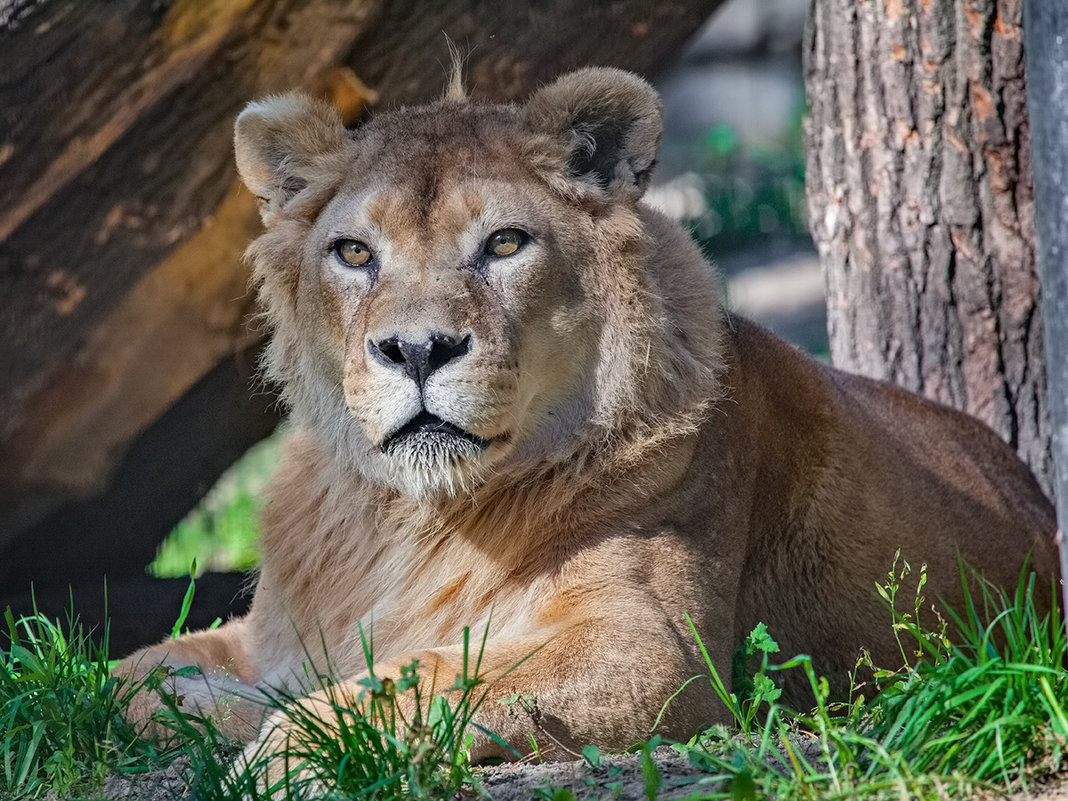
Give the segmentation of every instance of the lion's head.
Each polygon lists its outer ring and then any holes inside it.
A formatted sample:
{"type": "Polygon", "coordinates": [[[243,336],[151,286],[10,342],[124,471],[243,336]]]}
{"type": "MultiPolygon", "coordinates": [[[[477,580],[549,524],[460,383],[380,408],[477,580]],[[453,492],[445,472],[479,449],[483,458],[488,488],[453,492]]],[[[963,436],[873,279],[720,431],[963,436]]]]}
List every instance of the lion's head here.
{"type": "Polygon", "coordinates": [[[346,130],[332,108],[297,94],[251,103],[236,122],[238,171],[260,200],[267,232],[249,248],[267,314],[275,331],[267,359],[268,373],[280,380],[298,421],[311,427],[340,458],[369,478],[413,495],[472,490],[490,474],[518,477],[525,471],[545,469],[605,443],[621,443],[659,427],[691,425],[709,396],[716,359],[715,299],[709,278],[661,276],[665,250],[695,262],[687,241],[638,203],[656,158],[661,129],[660,102],[654,90],[638,77],[613,69],[586,69],[545,86],[523,106],[488,105],[461,98],[380,114],[354,131],[346,130]]]}

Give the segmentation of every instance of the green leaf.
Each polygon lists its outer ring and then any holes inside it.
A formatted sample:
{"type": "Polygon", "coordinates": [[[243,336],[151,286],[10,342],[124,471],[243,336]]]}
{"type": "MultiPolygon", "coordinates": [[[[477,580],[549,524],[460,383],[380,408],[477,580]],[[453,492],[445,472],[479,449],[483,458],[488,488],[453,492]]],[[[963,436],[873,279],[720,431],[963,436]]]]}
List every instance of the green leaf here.
{"type": "Polygon", "coordinates": [[[757,624],[747,638],[746,643],[746,650],[747,654],[752,655],[759,653],[778,653],[780,649],[778,643],[772,638],[768,632],[766,624],[761,622],[757,624]]]}
{"type": "Polygon", "coordinates": [[[756,702],[761,700],[771,702],[777,700],[782,694],[782,690],[775,685],[771,678],[764,674],[759,673],[753,677],[753,698],[756,702]]]}
{"type": "Polygon", "coordinates": [[[195,556],[190,566],[189,577],[190,581],[183,599],[182,605],[177,619],[171,631],[170,638],[175,639],[180,636],[182,628],[186,621],[191,608],[195,592],[195,579],[197,564],[195,556]]]}
{"type": "Polygon", "coordinates": [[[383,681],[376,676],[372,675],[358,679],[356,683],[367,689],[373,694],[381,693],[383,689],[383,681]]]}
{"type": "Polygon", "coordinates": [[[757,797],[756,785],[750,771],[743,771],[734,774],[730,782],[730,792],[732,801],[755,801],[757,797]]]}
{"type": "Polygon", "coordinates": [[[640,761],[644,782],[645,795],[648,801],[655,801],[662,782],[662,776],[652,757],[652,752],[659,746],[661,739],[658,735],[642,746],[640,761]]]}
{"type": "Polygon", "coordinates": [[[418,672],[419,664],[419,660],[415,659],[409,665],[401,666],[401,677],[397,679],[395,684],[397,692],[403,693],[417,685],[419,681],[419,676],[418,672]]]}
{"type": "Polygon", "coordinates": [[[600,767],[601,761],[601,756],[598,747],[594,745],[588,745],[582,748],[582,757],[591,768],[596,768],[600,767]]]}

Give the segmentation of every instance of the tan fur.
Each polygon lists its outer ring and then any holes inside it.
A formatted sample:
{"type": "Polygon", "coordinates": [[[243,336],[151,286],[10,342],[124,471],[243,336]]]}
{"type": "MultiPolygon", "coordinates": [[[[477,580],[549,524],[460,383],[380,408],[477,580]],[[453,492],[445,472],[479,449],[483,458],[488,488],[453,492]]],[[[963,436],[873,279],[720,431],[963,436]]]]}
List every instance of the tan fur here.
{"type": "MultiPolygon", "coordinates": [[[[494,700],[515,692],[536,694],[542,747],[624,746],[646,737],[663,702],[690,677],[705,670],[683,614],[691,614],[722,676],[730,676],[731,654],[752,625],[765,621],[786,654],[811,653],[819,670],[841,679],[864,647],[889,664],[895,651],[889,616],[873,591],[898,552],[929,565],[929,595],[960,605],[957,554],[1000,584],[1013,584],[1027,556],[1044,583],[1055,574],[1052,509],[1025,468],[993,434],[974,420],[894,388],[824,367],[754,325],[720,310],[712,272],[684,232],[639,202],[655,159],[660,131],[659,99],[643,80],[614,70],[588,69],[563,77],[518,107],[479,104],[454,93],[435,105],[385,113],[347,133],[332,111],[297,95],[251,105],[237,121],[236,158],[247,185],[262,201],[267,232],[249,248],[266,313],[275,330],[265,370],[283,385],[295,428],[270,491],[263,522],[263,564],[252,608],[245,618],[134,654],[121,669],[132,674],[158,662],[201,665],[207,676],[176,680],[187,705],[213,711],[221,698],[223,729],[246,739],[255,736],[257,687],[309,692],[308,708],[326,709],[307,665],[334,670],[342,697],[353,698],[366,671],[358,624],[373,635],[376,674],[389,675],[414,658],[444,687],[460,672],[462,627],[490,631],[482,667],[495,685],[477,720],[525,753],[534,722],[494,700]],[[414,361],[373,354],[397,341],[426,343],[441,333],[468,342],[419,384],[406,370],[414,361]],[[390,436],[424,410],[478,438],[429,435],[383,449],[390,436]],[[484,256],[487,238],[508,227],[526,230],[531,238],[511,256],[484,256]],[[345,268],[331,250],[337,239],[361,240],[374,252],[374,265],[345,268]]],[[[724,715],[704,682],[694,682],[670,707],[661,731],[680,739],[724,715]]],[[[272,748],[284,740],[286,724],[277,717],[260,734],[272,748]]],[[[478,736],[475,759],[501,752],[488,737],[478,736]]],[[[131,714],[146,719],[155,701],[142,695],[131,714]]],[[[788,683],[788,700],[804,703],[805,687],[788,683]]]]}

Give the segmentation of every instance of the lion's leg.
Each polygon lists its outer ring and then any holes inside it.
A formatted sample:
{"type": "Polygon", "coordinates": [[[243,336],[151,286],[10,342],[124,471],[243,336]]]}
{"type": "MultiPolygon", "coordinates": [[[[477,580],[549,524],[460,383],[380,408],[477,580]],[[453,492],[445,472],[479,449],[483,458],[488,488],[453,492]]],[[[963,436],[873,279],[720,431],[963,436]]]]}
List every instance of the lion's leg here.
{"type": "Polygon", "coordinates": [[[264,716],[264,699],[256,684],[260,677],[248,651],[246,619],[237,619],[218,628],[183,635],[140,650],[122,661],[113,672],[138,688],[129,705],[126,718],[148,734],[159,734],[163,729],[153,717],[166,706],[160,694],[165,693],[181,711],[200,716],[210,716],[215,727],[226,736],[246,742],[256,737],[264,716]],[[151,675],[162,665],[161,683],[149,681],[151,675]]]}
{"type": "MultiPolygon", "coordinates": [[[[634,632],[633,636],[605,633],[605,626],[584,625],[575,627],[549,641],[533,639],[487,642],[480,673],[484,683],[475,688],[469,700],[482,702],[473,716],[471,759],[476,762],[495,757],[510,759],[530,753],[532,736],[543,756],[569,759],[588,743],[618,749],[649,738],[659,709],[700,668],[672,630],[634,632]]],[[[267,754],[270,783],[280,780],[287,762],[294,765],[305,737],[299,718],[315,718],[316,740],[351,719],[344,709],[360,709],[365,690],[358,675],[296,701],[301,709],[276,711],[264,724],[260,739],[246,748],[245,759],[251,763],[267,754]]],[[[657,730],[670,737],[685,738],[718,717],[707,681],[694,681],[665,714],[669,726],[657,730]]],[[[433,693],[448,690],[465,670],[461,648],[440,648],[414,654],[420,664],[423,720],[433,693]]],[[[410,660],[374,664],[376,678],[397,678],[410,660]]],[[[398,711],[406,721],[415,717],[413,692],[398,697],[398,711]]],[[[475,654],[469,654],[466,674],[473,675],[475,654]]],[[[451,702],[458,702],[457,692],[446,694],[451,702]]]]}

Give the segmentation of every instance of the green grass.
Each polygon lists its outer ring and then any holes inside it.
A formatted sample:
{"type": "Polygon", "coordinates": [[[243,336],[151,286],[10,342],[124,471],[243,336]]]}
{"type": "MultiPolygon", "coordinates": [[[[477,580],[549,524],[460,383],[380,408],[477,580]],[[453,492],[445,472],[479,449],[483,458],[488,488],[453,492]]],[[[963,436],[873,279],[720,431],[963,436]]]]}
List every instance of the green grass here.
{"type": "MultiPolygon", "coordinates": [[[[916,624],[926,577],[922,567],[912,612],[891,608],[904,663],[894,671],[873,666],[878,690],[867,699],[859,686],[844,703],[830,700],[827,682],[818,676],[810,660],[803,656],[772,666],[767,657],[776,650],[766,630],[755,631],[746,650],[762,657],[749,694],[743,698],[728,692],[709,662],[709,676],[716,692],[733,716],[735,728],[716,727],[679,749],[706,772],[707,797],[809,799],[945,798],[979,789],[1011,790],[1023,782],[1058,773],[1064,768],[1068,723],[1062,699],[1068,698],[1065,631],[1053,587],[1036,587],[1034,575],[1024,573],[1014,594],[992,587],[962,568],[961,575],[970,599],[962,617],[947,612],[949,620],[933,632],[916,624]],[[778,706],[773,677],[783,670],[803,670],[818,703],[810,712],[800,713],[778,706]],[[1036,609],[1036,592],[1048,592],[1054,602],[1052,614],[1042,616],[1036,609]]],[[[901,583],[910,573],[907,563],[880,590],[889,603],[897,603],[901,583]]]]}
{"type": "Polygon", "coordinates": [[[121,770],[136,761],[146,765],[157,757],[156,750],[140,742],[122,716],[130,691],[110,675],[107,648],[98,648],[73,617],[64,626],[37,615],[16,620],[8,609],[5,615],[7,647],[0,651],[0,758],[2,765],[0,796],[11,798],[32,798],[54,788],[63,796],[100,787],[108,769],[121,770]]]}
{"type": "MultiPolygon", "coordinates": [[[[444,687],[422,680],[418,660],[407,666],[397,681],[372,676],[363,680],[355,709],[338,700],[328,725],[307,711],[300,698],[284,692],[275,693],[268,703],[285,716],[295,734],[281,757],[290,770],[285,777],[269,786],[264,776],[268,754],[258,753],[246,761],[237,747],[218,733],[211,719],[181,712],[178,701],[165,689],[168,675],[186,675],[195,668],[155,672],[146,683],[158,691],[164,707],[156,720],[171,731],[166,750],[139,739],[122,717],[132,689],[110,675],[106,649],[97,649],[75,620],[63,628],[39,615],[16,620],[7,612],[9,644],[0,654],[0,712],[2,720],[0,799],[29,799],[56,790],[61,798],[102,798],[104,780],[110,773],[142,774],[185,755],[193,769],[189,793],[200,801],[274,801],[294,799],[448,799],[478,783],[467,758],[471,740],[471,719],[489,691],[479,675],[485,637],[473,652],[465,629],[463,671],[444,687]]],[[[320,688],[331,695],[337,688],[323,675],[320,688]]],[[[374,664],[369,642],[363,642],[368,665],[374,664]]]]}
{"type": "MultiPolygon", "coordinates": [[[[462,671],[447,688],[423,681],[418,660],[405,667],[397,681],[371,676],[359,682],[361,689],[353,705],[341,697],[329,677],[319,676],[320,688],[335,702],[328,722],[309,712],[299,697],[283,691],[272,694],[269,706],[282,713],[291,735],[284,752],[271,754],[263,752],[242,755],[216,731],[211,719],[185,715],[166,694],[160,695],[167,707],[162,717],[177,735],[196,770],[191,783],[191,794],[200,801],[288,801],[292,799],[373,799],[377,801],[451,799],[464,789],[469,791],[479,782],[468,760],[471,719],[489,691],[478,674],[485,637],[475,653],[470,652],[469,632],[464,630],[462,671]],[[269,758],[284,765],[283,775],[266,775],[269,758]]],[[[363,640],[367,665],[373,665],[370,644],[363,640]]]]}
{"type": "MultiPolygon", "coordinates": [[[[675,747],[705,773],[692,788],[694,798],[872,799],[953,797],[981,788],[1003,791],[1065,771],[1068,737],[1066,641],[1061,613],[1038,614],[1038,593],[1054,593],[1026,573],[1013,593],[1005,593],[961,570],[971,600],[961,616],[949,615],[935,631],[917,624],[926,573],[897,564],[880,590],[891,607],[894,630],[900,644],[901,664],[893,668],[860,665],[876,678],[836,701],[810,660],[802,655],[778,664],[774,633],[759,625],[742,646],[756,672],[731,693],[711,665],[699,681],[709,681],[731,714],[732,726],[714,727],[675,747]],[[787,670],[804,672],[817,703],[813,709],[799,712],[781,707],[777,679],[787,670]],[[914,599],[902,610],[905,582],[916,584],[914,599]]],[[[173,701],[163,717],[176,732],[176,745],[166,752],[136,740],[121,715],[130,692],[108,674],[107,649],[96,649],[74,621],[60,627],[39,616],[16,620],[7,614],[9,645],[0,652],[0,717],[2,727],[0,798],[32,798],[54,787],[62,797],[98,797],[107,772],[141,773],[184,753],[193,767],[191,790],[197,799],[275,801],[310,798],[442,799],[478,792],[479,779],[468,760],[472,717],[491,689],[477,677],[484,639],[465,661],[464,673],[445,689],[421,680],[417,662],[396,682],[370,677],[364,681],[355,706],[338,699],[328,726],[306,711],[299,698],[279,692],[274,699],[294,733],[285,756],[293,774],[267,787],[261,758],[233,763],[238,750],[215,732],[211,721],[183,715],[173,701]]],[[[653,799],[664,784],[651,754],[660,738],[638,745],[644,796],[653,799]]],[[[542,787],[537,797],[567,799],[568,791],[542,787]]],[[[595,769],[602,757],[596,748],[585,748],[584,761],[595,769]]],[[[373,665],[370,643],[365,642],[365,659],[373,665]]],[[[322,677],[320,687],[332,693],[332,682],[322,677]]]]}
{"type": "MultiPolygon", "coordinates": [[[[475,654],[470,654],[469,632],[465,629],[463,645],[463,672],[448,686],[435,689],[421,682],[418,661],[403,669],[397,681],[371,676],[362,680],[357,710],[338,702],[329,683],[324,689],[335,701],[329,728],[305,711],[298,699],[284,697],[281,707],[298,734],[284,758],[307,775],[327,798],[414,799],[418,800],[447,799],[476,782],[468,759],[471,737],[469,723],[488,692],[478,674],[486,636],[475,654]],[[399,700],[407,695],[409,703],[402,707],[399,700]]],[[[369,645],[364,638],[365,657],[369,666],[374,664],[369,645]]],[[[289,798],[289,782],[283,783],[284,797],[289,798]]]]}

